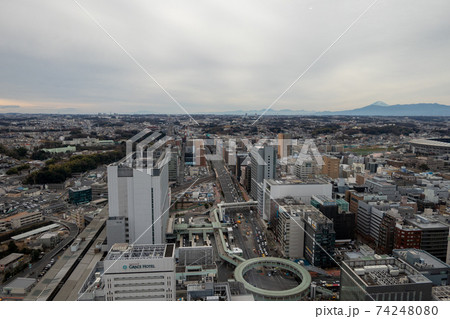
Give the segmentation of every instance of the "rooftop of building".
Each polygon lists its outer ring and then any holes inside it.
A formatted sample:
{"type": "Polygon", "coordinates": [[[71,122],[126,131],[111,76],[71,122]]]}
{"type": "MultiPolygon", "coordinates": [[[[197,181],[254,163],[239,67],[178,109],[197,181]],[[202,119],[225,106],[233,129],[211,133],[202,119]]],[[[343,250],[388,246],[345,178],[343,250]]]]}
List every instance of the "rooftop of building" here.
{"type": "Polygon", "coordinates": [[[441,268],[450,268],[450,266],[427,252],[423,250],[411,248],[409,249],[393,249],[393,253],[403,260],[411,264],[410,261],[415,260],[414,264],[411,265],[420,270],[424,269],[441,268]]]}
{"type": "Polygon", "coordinates": [[[336,205],[336,201],[325,195],[315,195],[311,198],[315,200],[320,203],[318,204],[327,205],[336,205]]]}
{"type": "Polygon", "coordinates": [[[114,244],[111,248],[106,257],[105,260],[130,260],[153,259],[169,257],[174,257],[174,248],[172,244],[163,245],[140,245],[118,244],[114,244]]]}
{"type": "Polygon", "coordinates": [[[32,236],[54,229],[55,229],[62,226],[56,223],[52,223],[52,224],[35,229],[15,236],[12,236],[11,239],[18,241],[26,238],[32,236]]]}
{"type": "Polygon", "coordinates": [[[303,185],[324,184],[329,184],[329,182],[323,179],[318,178],[308,179],[298,179],[297,177],[293,176],[287,176],[286,178],[282,179],[266,179],[266,182],[271,185],[303,185]]]}
{"type": "Polygon", "coordinates": [[[296,217],[303,216],[306,212],[315,222],[324,222],[328,219],[318,210],[312,205],[303,203],[301,200],[294,198],[290,197],[286,197],[276,201],[280,208],[280,212],[287,213],[288,216],[296,217]]]}
{"type": "Polygon", "coordinates": [[[434,299],[440,301],[450,301],[450,286],[434,286],[436,287],[432,287],[432,294],[434,299]]]}
{"type": "Polygon", "coordinates": [[[211,246],[197,246],[193,247],[181,247],[177,249],[178,257],[178,262],[177,266],[194,266],[198,265],[205,266],[211,266],[215,267],[215,261],[213,247],[211,246]]]}
{"type": "Polygon", "coordinates": [[[333,222],[317,209],[311,205],[305,205],[304,209],[305,217],[308,222],[309,218],[313,221],[318,224],[324,224],[329,223],[333,224],[333,222]]]}
{"type": "Polygon", "coordinates": [[[417,227],[412,225],[397,223],[396,226],[398,229],[406,231],[421,231],[420,228],[417,227]]]}
{"type": "Polygon", "coordinates": [[[15,279],[8,284],[4,286],[4,289],[9,289],[20,288],[27,289],[33,285],[36,281],[36,279],[32,278],[28,278],[20,277],[15,279]]]}
{"type": "Polygon", "coordinates": [[[51,239],[53,237],[58,236],[58,233],[56,232],[48,232],[40,236],[40,239],[51,239]]]}
{"type": "Polygon", "coordinates": [[[422,229],[440,229],[444,230],[449,228],[449,226],[429,216],[426,216],[416,215],[416,217],[412,219],[407,219],[407,222],[412,225],[422,229]]]}
{"type": "Polygon", "coordinates": [[[231,293],[229,283],[218,283],[206,282],[208,283],[192,284],[187,285],[187,293],[188,301],[193,300],[202,301],[206,300],[207,301],[231,301],[231,293]]]}
{"type": "Polygon", "coordinates": [[[399,259],[385,256],[384,258],[375,254],[374,257],[362,259],[355,259],[343,261],[353,272],[353,274],[357,276],[368,286],[387,286],[411,284],[424,283],[430,283],[432,282],[419,272],[405,262],[399,259]]]}
{"type": "Polygon", "coordinates": [[[0,260],[0,264],[5,265],[6,265],[17,260],[18,259],[24,256],[24,254],[18,253],[12,253],[7,256],[1,259],[0,260]]]}
{"type": "Polygon", "coordinates": [[[294,217],[300,217],[301,215],[302,210],[304,206],[302,205],[297,205],[293,204],[295,205],[284,205],[280,207],[280,213],[284,213],[287,218],[294,217]]]}
{"type": "Polygon", "coordinates": [[[387,181],[388,180],[372,178],[366,180],[366,183],[371,183],[382,186],[391,186],[395,187],[396,185],[391,182],[387,181]]]}
{"type": "Polygon", "coordinates": [[[91,186],[78,186],[80,187],[75,187],[69,188],[69,191],[73,192],[84,191],[91,189],[91,186]]]}

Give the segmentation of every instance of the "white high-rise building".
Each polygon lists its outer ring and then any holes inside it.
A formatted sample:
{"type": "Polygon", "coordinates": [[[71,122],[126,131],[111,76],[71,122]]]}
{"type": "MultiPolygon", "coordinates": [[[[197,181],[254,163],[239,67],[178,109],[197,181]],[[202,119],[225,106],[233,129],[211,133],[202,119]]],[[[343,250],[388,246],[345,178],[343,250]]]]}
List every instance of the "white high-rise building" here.
{"type": "Polygon", "coordinates": [[[171,195],[168,183],[168,161],[164,160],[168,153],[164,151],[156,163],[148,167],[136,169],[128,162],[124,161],[107,167],[108,178],[109,219],[107,224],[108,230],[108,246],[111,247],[114,243],[123,242],[123,238],[127,243],[140,244],[164,244],[171,195]]]}
{"type": "Polygon", "coordinates": [[[277,150],[276,146],[268,145],[263,146],[254,147],[251,153],[251,191],[250,195],[254,200],[258,201],[258,213],[262,215],[262,211],[263,207],[262,203],[263,197],[263,183],[265,179],[272,179],[276,178],[276,172],[277,150]]]}

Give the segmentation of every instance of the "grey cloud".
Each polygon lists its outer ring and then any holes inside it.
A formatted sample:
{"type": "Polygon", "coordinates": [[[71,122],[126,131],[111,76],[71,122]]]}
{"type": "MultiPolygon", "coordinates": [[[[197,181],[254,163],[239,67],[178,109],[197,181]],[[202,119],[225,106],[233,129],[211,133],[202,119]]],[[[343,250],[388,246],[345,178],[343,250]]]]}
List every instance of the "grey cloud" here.
{"type": "Polygon", "coordinates": [[[0,105],[0,109],[16,109],[21,107],[18,105],[0,105]]]}
{"type": "MultiPolygon", "coordinates": [[[[373,0],[316,0],[289,2],[271,1],[166,1],[128,2],[104,0],[81,1],[81,3],[175,98],[192,113],[216,110],[260,109],[267,106],[303,72],[314,59],[338,37],[373,0]]],[[[36,105],[60,105],[61,109],[75,105],[80,112],[109,112],[142,111],[145,105],[149,112],[182,112],[121,50],[73,2],[25,1],[8,1],[0,13],[0,99],[36,105]]],[[[450,53],[450,43],[446,40],[450,30],[450,20],[446,17],[450,4],[447,0],[435,0],[432,5],[424,1],[399,0],[395,1],[380,1],[275,105],[274,109],[334,110],[364,106],[378,100],[384,100],[390,104],[424,102],[450,103],[450,65],[446,62],[450,53]]]]}

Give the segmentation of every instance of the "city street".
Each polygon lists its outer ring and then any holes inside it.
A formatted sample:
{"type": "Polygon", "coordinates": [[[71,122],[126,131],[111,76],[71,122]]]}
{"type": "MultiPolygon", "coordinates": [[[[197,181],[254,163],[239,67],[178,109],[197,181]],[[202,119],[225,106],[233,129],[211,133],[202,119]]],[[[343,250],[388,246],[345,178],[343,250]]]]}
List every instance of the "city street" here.
{"type": "MultiPolygon", "coordinates": [[[[227,209],[225,214],[234,224],[234,244],[243,250],[243,258],[248,259],[259,257],[270,256],[272,252],[268,247],[268,243],[262,221],[255,211],[247,207],[239,208],[227,209]]],[[[299,284],[296,279],[280,271],[270,271],[262,268],[260,269],[253,269],[246,274],[246,280],[251,284],[257,287],[270,290],[287,290],[295,287],[299,284]]],[[[211,162],[213,167],[217,171],[218,178],[226,203],[239,202],[245,201],[240,190],[236,184],[230,173],[225,167],[223,160],[211,162]]],[[[219,279],[225,280],[230,278],[235,268],[225,263],[219,263],[219,279]]]]}
{"type": "Polygon", "coordinates": [[[39,275],[47,265],[51,263],[51,260],[55,258],[63,249],[65,247],[69,246],[71,242],[75,239],[78,234],[78,228],[75,224],[67,222],[51,217],[47,217],[55,222],[60,224],[68,228],[69,232],[68,237],[64,239],[55,247],[47,253],[39,260],[32,264],[31,268],[26,268],[21,272],[15,276],[11,278],[6,282],[0,285],[0,290],[6,285],[16,278],[21,277],[25,277],[38,278],[39,275]]]}

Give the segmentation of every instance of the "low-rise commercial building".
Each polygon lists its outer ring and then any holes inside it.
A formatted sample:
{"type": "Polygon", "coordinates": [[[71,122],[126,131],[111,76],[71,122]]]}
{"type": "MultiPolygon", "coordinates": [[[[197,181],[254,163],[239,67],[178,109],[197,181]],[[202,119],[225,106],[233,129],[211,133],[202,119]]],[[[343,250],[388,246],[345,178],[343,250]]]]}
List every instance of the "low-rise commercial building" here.
{"type": "Polygon", "coordinates": [[[3,293],[7,295],[26,295],[32,288],[36,282],[36,279],[32,278],[20,278],[20,277],[15,279],[9,283],[3,286],[3,293]]]}
{"type": "Polygon", "coordinates": [[[0,262],[0,272],[4,272],[13,269],[18,266],[23,262],[24,258],[24,254],[18,253],[12,253],[7,256],[1,259],[0,262]]]}
{"type": "Polygon", "coordinates": [[[44,234],[39,237],[39,243],[44,246],[48,248],[52,248],[56,246],[60,239],[59,234],[58,232],[49,232],[44,234]]]}
{"type": "Polygon", "coordinates": [[[65,146],[67,147],[51,148],[46,148],[42,149],[42,151],[47,152],[52,154],[67,153],[75,152],[76,151],[76,147],[74,146],[65,146]]]}
{"type": "Polygon", "coordinates": [[[178,284],[185,285],[190,283],[193,284],[214,281],[217,275],[217,266],[215,262],[213,247],[211,246],[198,246],[194,247],[182,247],[178,248],[178,261],[176,267],[176,279],[178,284]]]}
{"type": "Polygon", "coordinates": [[[6,231],[10,229],[16,229],[42,221],[42,213],[38,211],[34,212],[22,212],[0,219],[0,231],[6,231]]]}
{"type": "Polygon", "coordinates": [[[383,178],[374,177],[374,178],[366,180],[365,184],[369,193],[381,195],[386,195],[388,200],[395,200],[400,198],[400,196],[397,190],[397,186],[395,184],[387,182],[387,180],[383,178]]]}
{"type": "Polygon", "coordinates": [[[92,188],[87,186],[82,186],[84,187],[74,188],[70,188],[69,191],[69,202],[73,204],[80,204],[90,202],[92,199],[92,188]]]}
{"type": "Polygon", "coordinates": [[[194,284],[189,284],[187,287],[187,300],[190,301],[231,301],[231,293],[230,288],[228,283],[220,283],[206,282],[208,283],[194,284]]]}

